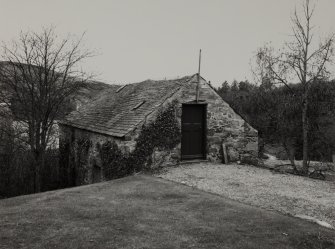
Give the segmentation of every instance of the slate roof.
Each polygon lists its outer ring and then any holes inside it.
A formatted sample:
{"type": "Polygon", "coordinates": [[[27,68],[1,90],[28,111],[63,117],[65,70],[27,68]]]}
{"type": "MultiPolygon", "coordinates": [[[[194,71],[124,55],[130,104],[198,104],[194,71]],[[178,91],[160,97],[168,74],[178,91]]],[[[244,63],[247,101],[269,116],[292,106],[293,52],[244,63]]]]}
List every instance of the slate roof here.
{"type": "Polygon", "coordinates": [[[157,108],[168,98],[180,89],[182,85],[190,81],[194,76],[187,76],[182,78],[173,80],[163,80],[159,81],[147,80],[139,83],[129,84],[120,89],[120,86],[115,86],[105,90],[100,94],[91,102],[78,110],[71,113],[62,121],[60,123],[87,130],[117,137],[123,137],[137,126],[141,122],[145,119],[145,117],[157,108]]]}

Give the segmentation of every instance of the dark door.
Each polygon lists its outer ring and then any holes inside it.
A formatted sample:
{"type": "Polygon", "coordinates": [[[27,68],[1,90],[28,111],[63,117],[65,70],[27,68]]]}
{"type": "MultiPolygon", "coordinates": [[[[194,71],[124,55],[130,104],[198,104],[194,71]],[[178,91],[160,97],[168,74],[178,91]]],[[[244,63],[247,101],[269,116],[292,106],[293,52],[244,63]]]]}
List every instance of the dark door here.
{"type": "Polygon", "coordinates": [[[206,155],[205,151],[206,135],[205,137],[206,123],[206,105],[200,104],[184,104],[182,108],[182,136],[181,149],[182,159],[205,159],[206,155]]]}

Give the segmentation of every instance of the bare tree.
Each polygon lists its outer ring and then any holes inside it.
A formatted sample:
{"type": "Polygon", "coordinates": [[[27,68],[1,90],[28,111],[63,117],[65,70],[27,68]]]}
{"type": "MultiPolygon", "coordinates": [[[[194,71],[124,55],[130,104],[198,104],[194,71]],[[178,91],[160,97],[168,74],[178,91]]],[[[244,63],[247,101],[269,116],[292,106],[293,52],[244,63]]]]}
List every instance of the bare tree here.
{"type": "Polygon", "coordinates": [[[304,173],[308,173],[308,133],[309,129],[308,118],[308,98],[311,86],[315,82],[328,79],[331,73],[329,70],[334,54],[334,42],[335,36],[332,34],[316,43],[314,28],[312,25],[312,20],[315,7],[311,7],[310,0],[304,0],[302,7],[302,12],[299,14],[296,9],[292,17],[292,41],[286,42],[282,50],[275,51],[271,46],[267,45],[257,51],[256,60],[256,68],[255,72],[259,75],[261,79],[269,79],[274,83],[279,83],[283,84],[292,90],[289,83],[297,82],[301,83],[303,87],[303,93],[299,96],[295,96],[301,98],[302,121],[303,155],[303,169],[304,173]]]}
{"type": "MultiPolygon", "coordinates": [[[[76,40],[69,38],[61,39],[57,37],[54,26],[49,28],[43,28],[42,32],[38,33],[30,31],[28,32],[21,32],[17,40],[3,44],[2,62],[0,64],[0,102],[7,107],[2,110],[8,110],[15,121],[21,124],[21,129],[26,131],[27,137],[25,140],[34,156],[35,188],[35,192],[40,191],[40,173],[45,164],[45,153],[55,124],[55,120],[61,116],[63,103],[72,95],[78,91],[83,84],[89,77],[81,71],[79,69],[78,65],[85,59],[92,56],[92,52],[88,50],[82,50],[81,45],[83,36],[76,40]]],[[[21,135],[20,138],[25,139],[21,135]]]]}

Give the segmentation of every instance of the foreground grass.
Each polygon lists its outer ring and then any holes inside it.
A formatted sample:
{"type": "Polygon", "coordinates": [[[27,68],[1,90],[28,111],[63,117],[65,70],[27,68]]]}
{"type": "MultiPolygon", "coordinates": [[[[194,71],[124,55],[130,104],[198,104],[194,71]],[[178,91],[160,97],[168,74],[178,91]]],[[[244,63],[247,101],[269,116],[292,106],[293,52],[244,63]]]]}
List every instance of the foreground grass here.
{"type": "Polygon", "coordinates": [[[149,176],[133,176],[118,180],[87,186],[8,199],[0,201],[0,248],[136,248],[334,248],[335,231],[329,230],[312,223],[249,206],[185,186],[149,176]]]}

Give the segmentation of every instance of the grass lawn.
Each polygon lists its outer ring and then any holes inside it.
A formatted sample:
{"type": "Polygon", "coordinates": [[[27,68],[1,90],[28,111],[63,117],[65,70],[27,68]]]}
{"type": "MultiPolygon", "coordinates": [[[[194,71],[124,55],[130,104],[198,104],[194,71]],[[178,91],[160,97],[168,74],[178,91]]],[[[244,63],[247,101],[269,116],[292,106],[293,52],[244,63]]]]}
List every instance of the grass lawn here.
{"type": "Polygon", "coordinates": [[[208,193],[186,186],[150,176],[138,175],[103,183],[7,199],[0,201],[0,248],[109,248],[259,248],[282,248],[335,248],[335,231],[327,229],[306,221],[242,204],[213,194],[208,193]]]}

